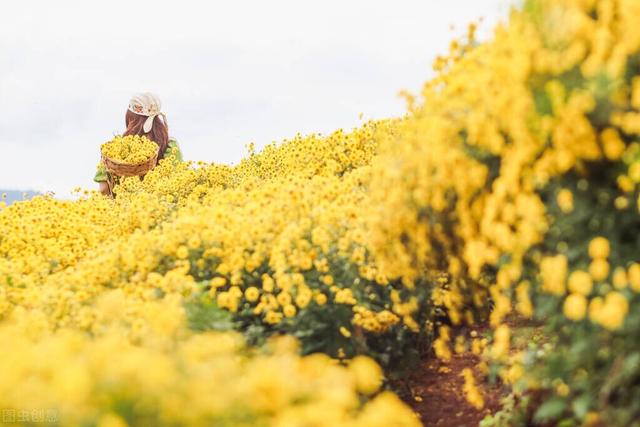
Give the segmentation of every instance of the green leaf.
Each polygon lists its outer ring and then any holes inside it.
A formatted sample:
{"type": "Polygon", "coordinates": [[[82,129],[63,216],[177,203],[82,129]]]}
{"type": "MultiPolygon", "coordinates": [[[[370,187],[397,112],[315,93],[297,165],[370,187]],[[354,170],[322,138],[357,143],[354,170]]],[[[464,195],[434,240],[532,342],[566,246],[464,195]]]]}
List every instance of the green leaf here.
{"type": "Polygon", "coordinates": [[[487,415],[479,422],[479,427],[491,427],[496,425],[497,423],[496,419],[491,415],[487,415]]]}
{"type": "Polygon", "coordinates": [[[589,409],[591,402],[591,396],[588,394],[583,394],[574,400],[572,404],[572,408],[575,414],[579,419],[583,419],[586,415],[589,409]]]}
{"type": "Polygon", "coordinates": [[[562,415],[568,405],[565,399],[557,397],[553,397],[540,406],[536,412],[534,416],[534,421],[539,422],[544,422],[552,420],[557,418],[562,415]]]}
{"type": "Polygon", "coordinates": [[[562,420],[557,423],[556,427],[572,427],[576,426],[576,422],[575,420],[571,418],[567,418],[562,420]]]}
{"type": "Polygon", "coordinates": [[[232,330],[234,326],[232,315],[231,313],[218,307],[214,302],[194,301],[185,304],[189,327],[193,330],[199,331],[214,330],[221,331],[232,330]]]}
{"type": "Polygon", "coordinates": [[[623,375],[626,377],[634,375],[638,370],[640,366],[640,353],[636,352],[637,353],[633,353],[626,358],[623,365],[623,375]]]}

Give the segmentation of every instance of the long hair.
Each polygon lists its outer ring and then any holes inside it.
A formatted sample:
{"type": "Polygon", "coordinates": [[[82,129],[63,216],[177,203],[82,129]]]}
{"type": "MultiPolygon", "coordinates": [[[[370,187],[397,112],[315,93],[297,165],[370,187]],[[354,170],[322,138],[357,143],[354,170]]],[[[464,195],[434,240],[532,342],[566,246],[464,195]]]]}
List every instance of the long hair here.
{"type": "Polygon", "coordinates": [[[158,161],[163,158],[167,149],[169,137],[168,136],[168,124],[166,123],[158,116],[154,119],[151,131],[147,133],[144,133],[143,126],[148,117],[134,113],[127,109],[125,117],[126,130],[122,136],[135,135],[145,136],[156,143],[159,147],[158,161]]]}

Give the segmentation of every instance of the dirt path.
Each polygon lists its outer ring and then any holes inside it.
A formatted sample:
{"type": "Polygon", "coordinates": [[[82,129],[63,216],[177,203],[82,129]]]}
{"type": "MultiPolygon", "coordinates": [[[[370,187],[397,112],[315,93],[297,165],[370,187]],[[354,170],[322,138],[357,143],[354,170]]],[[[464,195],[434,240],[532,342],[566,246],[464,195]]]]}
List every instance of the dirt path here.
{"type": "MultiPolygon", "coordinates": [[[[496,412],[500,407],[500,400],[507,394],[506,390],[499,385],[491,385],[484,381],[483,377],[476,367],[480,360],[472,353],[454,354],[451,361],[444,363],[438,359],[430,352],[425,354],[421,363],[415,371],[398,389],[403,390],[402,397],[420,416],[424,426],[449,427],[476,427],[485,416],[496,412]],[[462,391],[464,380],[460,373],[466,368],[473,369],[477,386],[482,392],[485,403],[483,410],[477,410],[466,401],[462,391]]],[[[512,330],[512,351],[526,348],[529,342],[541,343],[545,341],[542,325],[513,315],[504,320],[512,330]]],[[[473,328],[480,333],[488,331],[488,324],[473,328]]]]}
{"type": "Polygon", "coordinates": [[[470,353],[454,355],[451,361],[443,363],[431,355],[427,357],[413,375],[404,384],[405,394],[404,398],[420,416],[424,426],[451,427],[467,427],[476,426],[487,415],[495,412],[500,406],[499,402],[502,396],[502,391],[499,386],[491,386],[480,380],[480,376],[475,367],[479,361],[478,357],[470,353]],[[481,410],[477,410],[466,401],[462,391],[464,381],[461,375],[464,368],[474,369],[478,387],[482,390],[486,406],[481,410]]]}

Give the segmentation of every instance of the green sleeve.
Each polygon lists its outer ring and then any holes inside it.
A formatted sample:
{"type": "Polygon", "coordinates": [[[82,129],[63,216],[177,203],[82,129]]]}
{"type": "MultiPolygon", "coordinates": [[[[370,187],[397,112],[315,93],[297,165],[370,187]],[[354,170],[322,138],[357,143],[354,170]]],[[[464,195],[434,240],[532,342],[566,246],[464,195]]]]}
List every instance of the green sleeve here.
{"type": "Polygon", "coordinates": [[[96,168],[96,172],[94,177],[93,180],[98,183],[103,182],[107,182],[108,180],[108,174],[105,165],[100,161],[96,168]]]}
{"type": "Polygon", "coordinates": [[[182,162],[183,160],[183,156],[181,151],[175,139],[171,138],[168,143],[167,149],[165,153],[165,158],[171,156],[177,160],[177,161],[182,162]]]}

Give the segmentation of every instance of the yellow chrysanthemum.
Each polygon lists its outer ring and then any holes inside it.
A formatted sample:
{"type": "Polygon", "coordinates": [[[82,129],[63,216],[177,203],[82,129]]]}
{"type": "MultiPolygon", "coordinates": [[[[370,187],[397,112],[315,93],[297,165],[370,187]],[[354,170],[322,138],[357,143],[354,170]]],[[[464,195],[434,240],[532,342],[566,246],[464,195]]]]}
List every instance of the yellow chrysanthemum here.
{"type": "Polygon", "coordinates": [[[128,136],[116,136],[111,141],[104,143],[101,147],[102,155],[108,158],[121,163],[134,165],[143,163],[156,154],[159,146],[145,136],[130,135],[128,136]]]}
{"type": "Polygon", "coordinates": [[[580,321],[585,317],[587,309],[587,300],[583,294],[579,293],[573,293],[569,294],[565,300],[563,307],[563,311],[566,317],[571,320],[576,321],[580,321]]]}

